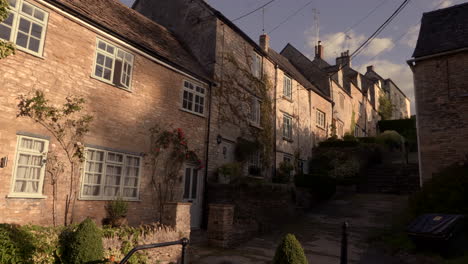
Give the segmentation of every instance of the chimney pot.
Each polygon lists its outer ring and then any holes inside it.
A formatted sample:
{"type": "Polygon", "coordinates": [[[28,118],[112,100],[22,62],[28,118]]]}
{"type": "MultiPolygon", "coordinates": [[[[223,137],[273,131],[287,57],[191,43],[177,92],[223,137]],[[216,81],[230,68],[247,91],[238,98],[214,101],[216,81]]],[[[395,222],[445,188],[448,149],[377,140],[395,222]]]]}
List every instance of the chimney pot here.
{"type": "Polygon", "coordinates": [[[321,41],[318,41],[318,45],[316,46],[315,47],[315,58],[322,59],[323,59],[324,55],[324,49],[322,45],[321,46],[321,41]]]}
{"type": "Polygon", "coordinates": [[[373,71],[374,70],[374,66],[372,65],[368,66],[367,67],[367,72],[373,71]]]}
{"type": "Polygon", "coordinates": [[[260,37],[260,47],[266,52],[268,52],[269,48],[270,37],[266,34],[262,34],[260,37]]]}

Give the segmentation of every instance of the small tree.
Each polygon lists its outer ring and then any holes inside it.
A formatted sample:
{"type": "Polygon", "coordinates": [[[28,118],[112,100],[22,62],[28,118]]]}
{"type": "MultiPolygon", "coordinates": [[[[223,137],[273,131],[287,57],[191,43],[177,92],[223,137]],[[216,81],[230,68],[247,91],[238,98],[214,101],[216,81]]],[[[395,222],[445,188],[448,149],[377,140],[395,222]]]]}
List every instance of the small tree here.
{"type": "MultiPolygon", "coordinates": [[[[52,178],[52,184],[57,185],[57,177],[65,171],[69,171],[69,192],[66,199],[65,209],[64,224],[67,225],[73,221],[73,215],[69,216],[70,212],[70,207],[73,206],[76,198],[76,184],[75,179],[79,170],[79,164],[85,160],[84,146],[82,142],[84,135],[89,132],[89,126],[93,119],[91,115],[82,114],[83,106],[86,101],[82,98],[71,96],[66,97],[66,102],[61,106],[54,106],[46,98],[42,91],[37,90],[33,95],[22,95],[19,97],[18,112],[17,117],[29,117],[50,132],[57,142],[60,149],[64,152],[68,166],[58,160],[59,156],[54,153],[52,156],[51,163],[56,163],[57,167],[53,169],[49,167],[48,172],[55,175],[52,178]]],[[[56,190],[56,185],[53,189],[56,190]]]]}
{"type": "MultiPolygon", "coordinates": [[[[13,43],[0,40],[0,59],[2,59],[10,55],[15,53],[15,47],[13,43]]],[[[7,0],[0,0],[0,23],[3,21],[7,18],[8,18],[9,14],[8,9],[9,11],[9,5],[7,0]]]]}
{"type": "Polygon", "coordinates": [[[165,130],[158,126],[150,129],[151,138],[151,142],[149,154],[149,164],[151,168],[151,184],[157,196],[157,202],[159,206],[159,219],[162,219],[163,206],[167,202],[175,200],[176,192],[177,187],[181,185],[182,179],[181,170],[185,162],[191,162],[197,165],[199,169],[203,168],[202,164],[195,151],[189,149],[187,140],[183,131],[179,128],[171,130],[165,130]]]}
{"type": "Polygon", "coordinates": [[[277,249],[273,260],[273,264],[308,264],[308,262],[303,249],[300,243],[293,234],[287,234],[283,239],[277,249]]]}
{"type": "Polygon", "coordinates": [[[391,119],[393,110],[393,106],[390,99],[385,95],[380,95],[379,100],[379,107],[378,111],[380,116],[381,116],[382,120],[386,120],[391,119]]]}

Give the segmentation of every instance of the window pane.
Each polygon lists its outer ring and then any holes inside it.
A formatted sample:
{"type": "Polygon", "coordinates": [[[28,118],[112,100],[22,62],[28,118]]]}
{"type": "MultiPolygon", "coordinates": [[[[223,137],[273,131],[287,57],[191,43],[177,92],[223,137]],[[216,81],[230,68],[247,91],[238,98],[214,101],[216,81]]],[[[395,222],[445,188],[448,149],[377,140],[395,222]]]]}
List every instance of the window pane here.
{"type": "Polygon", "coordinates": [[[12,26],[15,15],[16,14],[10,13],[9,12],[9,16],[3,21],[2,20],[2,24],[6,24],[7,25],[12,26]]]}
{"type": "Polygon", "coordinates": [[[34,38],[30,38],[29,45],[28,44],[28,49],[34,51],[34,52],[38,52],[39,50],[40,42],[39,40],[34,38]]]}
{"type": "Polygon", "coordinates": [[[42,21],[44,20],[45,16],[44,12],[40,11],[39,9],[35,9],[34,13],[34,17],[42,21]]]}
{"type": "Polygon", "coordinates": [[[112,54],[114,54],[114,47],[113,47],[109,45],[108,44],[106,49],[107,51],[108,52],[112,54]]]}
{"type": "Polygon", "coordinates": [[[193,169],[192,186],[192,193],[191,197],[192,199],[196,199],[197,198],[198,186],[198,170],[193,169]]]}
{"type": "Polygon", "coordinates": [[[9,5],[14,8],[15,6],[16,8],[16,4],[17,0],[8,0],[9,5]]]}
{"type": "Polygon", "coordinates": [[[98,47],[99,49],[106,50],[106,44],[104,42],[100,41],[99,40],[98,47]]]}
{"type": "Polygon", "coordinates": [[[105,69],[104,72],[103,78],[109,80],[111,79],[111,71],[109,69],[105,69]]]}
{"type": "Polygon", "coordinates": [[[183,198],[186,199],[190,198],[190,188],[191,170],[190,168],[186,168],[185,173],[185,182],[183,198]]]}
{"type": "Polygon", "coordinates": [[[98,53],[97,56],[97,60],[96,60],[98,64],[103,65],[104,63],[104,59],[105,59],[104,55],[98,53]]]}
{"type": "Polygon", "coordinates": [[[103,67],[102,67],[98,65],[96,65],[95,75],[99,77],[102,77],[103,75],[103,67]]]}
{"type": "Polygon", "coordinates": [[[27,46],[28,36],[22,33],[18,32],[18,34],[16,42],[17,45],[22,47],[27,48],[27,46]]]}
{"type": "Polygon", "coordinates": [[[31,25],[31,24],[32,23],[27,20],[23,18],[20,19],[19,27],[18,27],[20,31],[24,32],[25,33],[29,33],[31,25]]]}
{"type": "Polygon", "coordinates": [[[32,15],[33,10],[32,6],[29,5],[25,3],[23,3],[22,8],[22,12],[23,12],[29,15],[32,15]]]}
{"type": "Polygon", "coordinates": [[[113,68],[112,67],[113,60],[111,58],[107,57],[105,57],[105,67],[109,68],[113,68]]]}
{"type": "Polygon", "coordinates": [[[31,35],[35,37],[40,39],[42,35],[42,26],[41,26],[37,24],[33,23],[31,33],[31,35]]]}

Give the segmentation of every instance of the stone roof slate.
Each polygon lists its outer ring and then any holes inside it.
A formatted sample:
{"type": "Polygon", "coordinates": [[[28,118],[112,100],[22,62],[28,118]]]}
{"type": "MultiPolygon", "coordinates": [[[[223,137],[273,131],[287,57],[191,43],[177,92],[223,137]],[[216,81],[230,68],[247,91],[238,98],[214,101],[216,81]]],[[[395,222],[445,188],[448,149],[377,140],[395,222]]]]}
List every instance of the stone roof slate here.
{"type": "Polygon", "coordinates": [[[48,2],[94,25],[128,43],[150,54],[175,67],[209,81],[208,76],[199,64],[195,58],[169,30],[147,18],[116,0],[45,0],[48,2]]]}
{"type": "Polygon", "coordinates": [[[416,47],[412,57],[416,58],[439,53],[468,47],[468,3],[466,3],[434,11],[423,14],[420,31],[416,47]]]}

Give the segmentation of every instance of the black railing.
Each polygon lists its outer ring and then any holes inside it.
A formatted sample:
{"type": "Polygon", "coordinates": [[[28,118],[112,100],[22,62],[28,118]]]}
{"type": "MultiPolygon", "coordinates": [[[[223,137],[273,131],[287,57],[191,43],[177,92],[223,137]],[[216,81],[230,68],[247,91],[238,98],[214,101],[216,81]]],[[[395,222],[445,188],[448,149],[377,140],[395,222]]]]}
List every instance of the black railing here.
{"type": "Polygon", "coordinates": [[[347,264],[348,262],[348,222],[344,222],[342,228],[342,234],[341,247],[341,251],[340,264],[347,264]]]}
{"type": "Polygon", "coordinates": [[[119,264],[123,264],[127,263],[131,256],[136,252],[142,250],[150,249],[155,248],[171,246],[176,245],[182,245],[181,264],[187,264],[185,263],[186,255],[186,248],[190,241],[186,238],[182,238],[182,239],[177,241],[171,242],[160,243],[145,245],[138,246],[132,249],[124,258],[119,264]]]}

